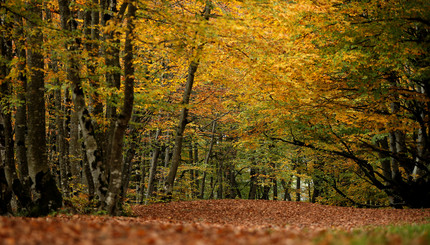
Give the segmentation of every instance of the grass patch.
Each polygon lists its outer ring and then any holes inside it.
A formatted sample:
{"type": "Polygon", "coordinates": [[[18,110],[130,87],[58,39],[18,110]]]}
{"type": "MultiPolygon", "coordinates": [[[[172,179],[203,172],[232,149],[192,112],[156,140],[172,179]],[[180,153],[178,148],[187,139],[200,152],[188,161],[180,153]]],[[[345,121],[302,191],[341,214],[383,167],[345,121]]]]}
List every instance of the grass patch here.
{"type": "Polygon", "coordinates": [[[425,245],[430,244],[430,223],[425,224],[395,225],[375,227],[370,227],[354,230],[350,232],[338,231],[334,231],[323,234],[315,239],[315,244],[329,244],[333,245],[350,244],[354,245],[393,244],[405,244],[425,245]]]}

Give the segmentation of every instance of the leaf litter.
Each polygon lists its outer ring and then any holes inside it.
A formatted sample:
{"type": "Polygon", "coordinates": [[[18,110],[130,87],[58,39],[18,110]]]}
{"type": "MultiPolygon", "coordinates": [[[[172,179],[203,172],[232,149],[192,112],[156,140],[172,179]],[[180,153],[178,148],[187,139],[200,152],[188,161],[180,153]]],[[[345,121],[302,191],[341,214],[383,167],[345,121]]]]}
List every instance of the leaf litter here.
{"type": "MultiPolygon", "coordinates": [[[[333,230],[351,231],[356,228],[362,228],[371,229],[376,226],[427,223],[430,219],[430,209],[362,209],[350,207],[338,207],[299,202],[252,200],[199,200],[156,204],[144,206],[138,205],[133,207],[135,217],[120,217],[77,215],[61,215],[39,218],[7,217],[0,217],[0,244],[101,244],[105,245],[114,244],[188,244],[192,245],[207,244],[315,244],[314,238],[326,234],[333,230]]],[[[327,239],[323,239],[320,244],[327,244],[327,239]]],[[[427,244],[425,240],[416,244],[427,244]]]]}

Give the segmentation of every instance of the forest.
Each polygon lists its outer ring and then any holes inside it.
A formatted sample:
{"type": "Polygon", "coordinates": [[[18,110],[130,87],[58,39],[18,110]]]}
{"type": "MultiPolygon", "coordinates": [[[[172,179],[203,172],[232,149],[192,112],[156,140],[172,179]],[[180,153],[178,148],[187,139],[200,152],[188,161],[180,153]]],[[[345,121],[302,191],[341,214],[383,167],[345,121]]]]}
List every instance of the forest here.
{"type": "Polygon", "coordinates": [[[411,208],[430,208],[430,3],[424,0],[182,0],[0,0],[0,102],[0,215],[43,216],[67,207],[82,213],[125,214],[131,205],[176,201],[219,199],[256,199],[298,201],[337,206],[411,208]]]}

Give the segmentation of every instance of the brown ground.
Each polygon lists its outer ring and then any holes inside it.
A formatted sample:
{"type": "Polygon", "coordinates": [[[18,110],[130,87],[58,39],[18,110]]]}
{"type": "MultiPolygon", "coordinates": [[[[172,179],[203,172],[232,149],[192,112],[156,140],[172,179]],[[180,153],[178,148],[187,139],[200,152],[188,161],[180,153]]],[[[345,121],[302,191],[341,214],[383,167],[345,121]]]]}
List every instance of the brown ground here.
{"type": "MultiPolygon", "coordinates": [[[[359,227],[370,227],[379,225],[430,222],[430,209],[418,210],[368,209],[362,209],[326,206],[316,204],[278,201],[224,200],[177,202],[147,206],[135,206],[134,211],[137,217],[126,217],[88,216],[81,215],[38,218],[20,218],[0,217],[0,244],[125,244],[129,245],[134,244],[311,244],[314,237],[319,234],[328,234],[327,230],[335,229],[348,230],[359,227]]],[[[326,243],[327,239],[319,243],[326,243]]]]}

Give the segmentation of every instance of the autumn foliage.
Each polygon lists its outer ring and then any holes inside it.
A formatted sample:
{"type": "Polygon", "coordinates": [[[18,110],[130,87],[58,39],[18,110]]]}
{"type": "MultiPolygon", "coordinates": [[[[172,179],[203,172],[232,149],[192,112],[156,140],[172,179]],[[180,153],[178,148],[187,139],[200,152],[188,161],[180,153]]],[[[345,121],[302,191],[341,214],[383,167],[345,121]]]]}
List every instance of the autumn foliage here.
{"type": "Polygon", "coordinates": [[[0,214],[44,216],[63,207],[88,213],[123,214],[129,205],[200,199],[251,199],[303,201],[328,205],[364,207],[430,208],[430,159],[429,4],[423,0],[355,1],[234,1],[50,0],[8,1],[0,0],[1,34],[0,84],[1,114],[0,214]]]}

